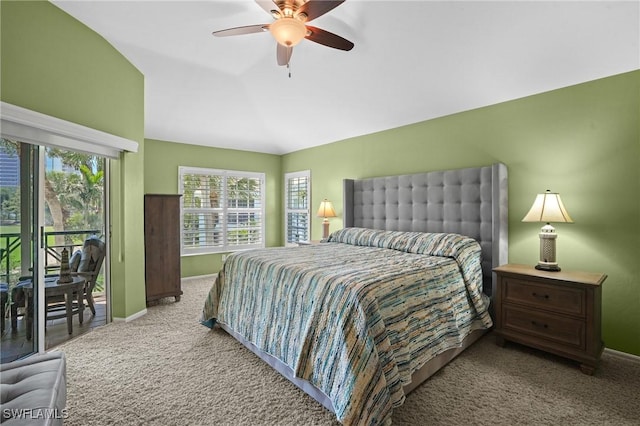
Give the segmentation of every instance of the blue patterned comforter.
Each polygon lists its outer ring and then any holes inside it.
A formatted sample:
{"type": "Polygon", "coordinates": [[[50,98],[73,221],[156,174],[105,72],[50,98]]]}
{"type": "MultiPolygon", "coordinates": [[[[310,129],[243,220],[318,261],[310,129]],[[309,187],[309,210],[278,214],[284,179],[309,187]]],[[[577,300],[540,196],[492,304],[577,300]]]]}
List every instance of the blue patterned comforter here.
{"type": "Polygon", "coordinates": [[[412,232],[379,231],[359,228],[346,228],[331,234],[327,243],[309,246],[253,250],[230,255],[220,272],[205,302],[202,319],[203,324],[223,323],[262,350],[274,356],[291,368],[296,376],[312,383],[331,398],[338,420],[347,425],[369,425],[389,423],[392,410],[404,402],[403,386],[410,383],[412,374],[432,358],[449,349],[459,347],[464,338],[474,330],[489,328],[492,324],[482,292],[482,273],[480,263],[480,247],[474,239],[454,234],[432,234],[412,232]]]}

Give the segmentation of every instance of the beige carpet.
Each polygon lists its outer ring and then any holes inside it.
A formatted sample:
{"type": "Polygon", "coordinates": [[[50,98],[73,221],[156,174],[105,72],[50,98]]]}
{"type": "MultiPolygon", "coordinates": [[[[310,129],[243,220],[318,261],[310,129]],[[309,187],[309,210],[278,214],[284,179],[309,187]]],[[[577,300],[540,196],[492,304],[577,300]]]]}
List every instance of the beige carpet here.
{"type": "MultiPolygon", "coordinates": [[[[177,304],[171,298],[149,309],[147,315],[129,323],[113,323],[97,329],[58,347],[68,355],[68,425],[337,425],[334,416],[223,332],[210,330],[197,322],[211,279],[197,279],[183,281],[184,296],[177,304]]],[[[508,425],[527,424],[550,425],[640,425],[640,363],[605,354],[601,366],[592,377],[582,374],[574,363],[514,345],[498,348],[489,334],[409,395],[405,404],[394,412],[393,423],[397,425],[508,425]]]]}

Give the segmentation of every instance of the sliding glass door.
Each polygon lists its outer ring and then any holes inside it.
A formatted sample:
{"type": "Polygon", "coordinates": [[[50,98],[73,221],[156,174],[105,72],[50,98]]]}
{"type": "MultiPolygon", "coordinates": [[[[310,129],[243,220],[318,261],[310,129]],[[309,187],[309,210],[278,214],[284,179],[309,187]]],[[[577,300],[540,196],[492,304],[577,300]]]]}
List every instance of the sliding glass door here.
{"type": "Polygon", "coordinates": [[[61,148],[47,147],[44,151],[44,165],[43,186],[44,210],[43,233],[46,311],[45,349],[49,349],[69,339],[106,323],[107,296],[105,274],[106,243],[105,186],[106,158],[61,148]],[[80,292],[74,292],[70,311],[65,304],[65,296],[69,296],[74,283],[56,284],[61,272],[61,264],[64,256],[69,260],[72,277],[85,278],[84,286],[80,292]],[[66,288],[70,292],[62,294],[66,288]]]}
{"type": "Polygon", "coordinates": [[[0,234],[0,278],[2,293],[2,363],[7,362],[49,349],[96,326],[105,325],[108,316],[107,283],[105,278],[108,262],[106,255],[105,173],[106,161],[103,157],[57,148],[34,145],[3,138],[0,148],[0,181],[1,187],[0,234]],[[63,258],[69,259],[71,270],[81,272],[82,280],[73,279],[71,283],[59,283],[63,258]]]}
{"type": "Polygon", "coordinates": [[[110,321],[109,280],[109,192],[108,159],[120,160],[123,152],[138,152],[138,142],[5,102],[1,102],[0,131],[3,140],[0,149],[0,280],[2,292],[2,362],[50,349],[63,341],[110,321]],[[59,280],[62,259],[68,256],[71,267],[75,252],[80,252],[77,273],[63,274],[65,279],[59,280]],[[62,305],[56,314],[52,313],[53,306],[62,296],[62,305]]]}
{"type": "Polygon", "coordinates": [[[42,267],[43,259],[40,241],[39,223],[42,217],[42,207],[38,195],[40,191],[39,178],[42,170],[40,159],[43,149],[37,146],[9,140],[3,138],[0,147],[0,197],[0,279],[2,295],[2,362],[7,362],[24,357],[39,350],[44,341],[38,325],[40,321],[38,303],[41,295],[38,289],[44,275],[42,267]],[[27,280],[31,283],[30,287],[23,283],[27,280]]]}

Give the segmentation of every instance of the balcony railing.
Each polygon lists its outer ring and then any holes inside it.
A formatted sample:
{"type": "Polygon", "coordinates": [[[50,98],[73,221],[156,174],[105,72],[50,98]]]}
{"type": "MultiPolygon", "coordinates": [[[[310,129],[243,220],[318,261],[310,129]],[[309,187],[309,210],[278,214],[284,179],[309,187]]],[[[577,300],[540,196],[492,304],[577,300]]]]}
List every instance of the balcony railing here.
{"type": "MultiPolygon", "coordinates": [[[[56,272],[60,267],[61,254],[63,248],[67,248],[70,257],[74,251],[82,248],[85,239],[91,235],[101,235],[101,230],[76,230],[72,231],[50,231],[44,233],[45,257],[45,274],[51,274],[56,272]],[[50,237],[55,242],[55,236],[65,236],[65,243],[57,245],[55,243],[50,244],[50,237]]],[[[16,282],[20,276],[22,272],[20,255],[21,237],[21,233],[4,233],[0,235],[0,282],[9,283],[16,282]],[[12,264],[12,255],[15,251],[19,255],[14,255],[12,264]]]]}
{"type": "Polygon", "coordinates": [[[2,241],[0,248],[0,262],[2,266],[0,277],[0,282],[8,283],[9,281],[11,267],[10,262],[11,253],[12,253],[20,248],[21,238],[19,233],[7,233],[3,234],[0,234],[0,241],[2,241]]]}

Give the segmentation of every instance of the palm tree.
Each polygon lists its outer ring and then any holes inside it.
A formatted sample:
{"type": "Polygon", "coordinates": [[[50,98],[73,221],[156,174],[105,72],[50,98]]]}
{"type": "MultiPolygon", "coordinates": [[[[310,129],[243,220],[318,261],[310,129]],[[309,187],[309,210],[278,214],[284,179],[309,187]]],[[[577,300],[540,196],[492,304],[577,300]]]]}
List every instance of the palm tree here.
{"type": "Polygon", "coordinates": [[[80,166],[80,171],[83,178],[83,185],[78,194],[79,197],[83,203],[84,209],[84,225],[86,229],[95,227],[96,221],[100,218],[100,214],[102,207],[104,170],[99,170],[94,173],[85,163],[80,166]]]}
{"type": "Polygon", "coordinates": [[[51,210],[55,230],[61,230],[71,227],[87,229],[101,229],[103,223],[101,214],[104,191],[104,161],[98,157],[81,153],[64,151],[57,149],[47,149],[47,156],[54,158],[59,158],[63,165],[76,170],[78,174],[62,173],[62,176],[57,176],[55,172],[47,172],[47,178],[58,182],[55,189],[58,199],[67,209],[63,209],[63,222],[58,224],[51,210]]]}

